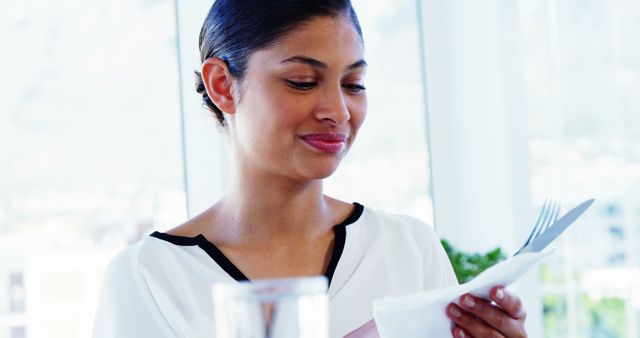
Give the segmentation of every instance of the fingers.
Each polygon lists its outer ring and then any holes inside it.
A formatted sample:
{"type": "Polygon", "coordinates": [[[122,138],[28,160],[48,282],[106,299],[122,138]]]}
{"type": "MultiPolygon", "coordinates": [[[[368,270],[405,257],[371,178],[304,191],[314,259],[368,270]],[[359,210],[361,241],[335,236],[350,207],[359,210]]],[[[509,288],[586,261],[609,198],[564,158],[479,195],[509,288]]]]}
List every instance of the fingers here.
{"type": "Polygon", "coordinates": [[[526,337],[526,333],[524,329],[524,325],[526,314],[522,308],[520,300],[516,295],[507,292],[501,288],[492,290],[491,297],[495,299],[496,305],[491,304],[490,301],[470,295],[463,295],[459,301],[460,306],[454,306],[452,303],[448,313],[451,319],[474,337],[526,337]],[[502,303],[510,309],[508,310],[502,308],[502,303]],[[456,309],[459,309],[460,316],[456,316],[456,309]]]}
{"type": "Polygon", "coordinates": [[[520,298],[516,295],[508,291],[502,287],[494,287],[491,291],[490,295],[491,299],[503,309],[507,314],[513,318],[518,319],[522,319],[526,318],[526,313],[522,306],[520,298]]]}
{"type": "Polygon", "coordinates": [[[486,323],[480,320],[474,315],[462,309],[454,304],[450,304],[447,308],[447,316],[457,324],[452,331],[453,336],[456,338],[471,338],[475,337],[480,338],[505,338],[505,335],[490,326],[486,323]]]}

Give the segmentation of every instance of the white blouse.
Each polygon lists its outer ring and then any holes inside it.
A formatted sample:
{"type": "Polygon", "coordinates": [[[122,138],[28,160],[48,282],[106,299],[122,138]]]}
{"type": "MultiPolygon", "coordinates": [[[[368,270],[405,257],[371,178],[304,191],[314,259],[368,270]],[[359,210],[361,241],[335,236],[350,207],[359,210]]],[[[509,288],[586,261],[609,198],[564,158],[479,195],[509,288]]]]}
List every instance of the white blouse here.
{"type": "MultiPolygon", "coordinates": [[[[170,235],[156,232],[118,254],[112,261],[106,271],[103,289],[94,324],[93,338],[176,338],[214,337],[211,285],[216,282],[231,282],[247,278],[215,247],[201,235],[193,238],[170,235]]],[[[342,337],[372,319],[372,301],[386,296],[399,296],[457,284],[454,272],[436,234],[430,226],[412,217],[389,214],[355,204],[354,213],[346,220],[333,228],[336,234],[333,254],[326,275],[330,281],[328,292],[330,303],[330,337],[342,337]]]]}

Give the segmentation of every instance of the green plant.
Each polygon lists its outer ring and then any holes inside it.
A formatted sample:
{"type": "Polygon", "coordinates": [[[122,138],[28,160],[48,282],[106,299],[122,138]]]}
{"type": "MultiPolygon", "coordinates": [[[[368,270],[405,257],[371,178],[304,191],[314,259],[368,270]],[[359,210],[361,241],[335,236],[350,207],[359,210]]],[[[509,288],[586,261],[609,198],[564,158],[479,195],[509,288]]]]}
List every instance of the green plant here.
{"type": "Polygon", "coordinates": [[[506,259],[506,255],[499,247],[484,254],[478,253],[469,253],[457,250],[446,240],[440,240],[450,260],[459,283],[466,283],[488,268],[501,261],[506,259]]]}

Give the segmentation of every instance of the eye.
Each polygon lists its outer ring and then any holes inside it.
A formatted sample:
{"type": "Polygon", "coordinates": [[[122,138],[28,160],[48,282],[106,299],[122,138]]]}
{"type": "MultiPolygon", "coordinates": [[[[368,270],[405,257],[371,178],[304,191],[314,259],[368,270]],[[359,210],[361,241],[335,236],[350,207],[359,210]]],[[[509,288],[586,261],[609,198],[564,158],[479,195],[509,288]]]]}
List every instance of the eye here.
{"type": "Polygon", "coordinates": [[[286,83],[291,87],[298,90],[304,90],[302,91],[310,90],[316,87],[317,86],[317,82],[311,81],[300,81],[286,80],[286,83]]]}
{"type": "Polygon", "coordinates": [[[351,93],[356,94],[360,93],[366,90],[366,89],[363,85],[351,83],[344,83],[346,84],[342,84],[342,87],[346,89],[347,91],[351,93]]]}

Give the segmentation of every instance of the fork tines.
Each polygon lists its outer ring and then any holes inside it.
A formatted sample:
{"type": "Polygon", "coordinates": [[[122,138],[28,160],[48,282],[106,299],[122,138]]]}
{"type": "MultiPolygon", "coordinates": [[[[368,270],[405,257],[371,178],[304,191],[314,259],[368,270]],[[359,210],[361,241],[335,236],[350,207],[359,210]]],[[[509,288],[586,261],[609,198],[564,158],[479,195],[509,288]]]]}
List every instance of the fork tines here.
{"type": "Polygon", "coordinates": [[[541,235],[544,231],[548,229],[550,225],[554,223],[557,219],[559,214],[560,204],[550,199],[546,199],[544,203],[540,213],[537,221],[527,239],[522,246],[516,253],[517,254],[525,247],[536,238],[541,235]]]}

